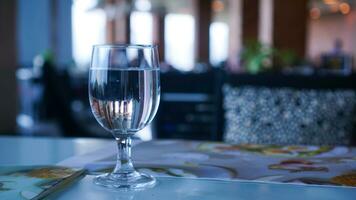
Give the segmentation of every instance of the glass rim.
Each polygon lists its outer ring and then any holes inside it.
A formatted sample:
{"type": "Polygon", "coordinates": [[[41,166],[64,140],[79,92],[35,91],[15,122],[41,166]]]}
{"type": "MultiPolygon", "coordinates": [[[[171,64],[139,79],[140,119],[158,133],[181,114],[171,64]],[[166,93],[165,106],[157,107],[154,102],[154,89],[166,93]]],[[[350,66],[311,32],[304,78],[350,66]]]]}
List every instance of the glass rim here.
{"type": "Polygon", "coordinates": [[[97,44],[93,45],[93,49],[96,48],[125,48],[142,49],[153,49],[158,47],[158,45],[156,44],[113,44],[107,43],[109,44],[97,44]]]}

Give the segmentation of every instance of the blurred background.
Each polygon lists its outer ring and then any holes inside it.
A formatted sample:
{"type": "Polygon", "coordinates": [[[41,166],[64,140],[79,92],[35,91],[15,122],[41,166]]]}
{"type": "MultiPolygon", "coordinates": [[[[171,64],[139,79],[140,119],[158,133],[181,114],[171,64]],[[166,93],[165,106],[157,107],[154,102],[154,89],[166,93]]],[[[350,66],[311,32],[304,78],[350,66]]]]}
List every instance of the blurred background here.
{"type": "MultiPolygon", "coordinates": [[[[356,0],[128,0],[0,0],[0,134],[31,136],[55,136],[112,137],[100,127],[91,114],[87,94],[87,78],[93,44],[114,43],[158,44],[161,64],[161,80],[162,92],[160,108],[153,124],[138,135],[146,141],[153,138],[180,138],[206,140],[218,140],[250,142],[268,142],[288,143],[283,134],[314,135],[327,132],[330,136],[315,139],[312,143],[354,143],[355,119],[356,21],[356,0]],[[259,134],[267,137],[245,136],[249,133],[259,134]],[[271,132],[279,137],[270,136],[271,132]]],[[[303,138],[299,142],[304,143],[309,140],[303,138]]]]}

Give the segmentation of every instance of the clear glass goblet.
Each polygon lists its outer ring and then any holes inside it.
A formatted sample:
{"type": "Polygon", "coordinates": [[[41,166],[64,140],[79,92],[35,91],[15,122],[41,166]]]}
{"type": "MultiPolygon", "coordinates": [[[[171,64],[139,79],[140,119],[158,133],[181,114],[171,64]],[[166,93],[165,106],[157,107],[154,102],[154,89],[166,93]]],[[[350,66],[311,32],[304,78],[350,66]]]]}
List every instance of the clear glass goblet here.
{"type": "Polygon", "coordinates": [[[110,173],[97,176],[94,180],[95,184],[111,188],[140,189],[153,186],[156,182],[154,177],[136,171],[133,165],[131,157],[131,137],[150,123],[154,117],[158,108],[160,97],[160,75],[157,45],[95,45],[93,48],[91,65],[89,75],[89,98],[92,111],[96,119],[103,128],[112,133],[117,143],[118,147],[117,162],[114,170],[110,173]]]}

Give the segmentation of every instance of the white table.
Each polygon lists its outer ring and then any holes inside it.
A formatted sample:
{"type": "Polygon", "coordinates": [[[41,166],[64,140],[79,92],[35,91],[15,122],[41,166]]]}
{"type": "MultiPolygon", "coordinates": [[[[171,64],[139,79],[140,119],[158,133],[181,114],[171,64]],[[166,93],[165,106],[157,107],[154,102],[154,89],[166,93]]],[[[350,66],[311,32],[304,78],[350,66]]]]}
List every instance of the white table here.
{"type": "MultiPolygon", "coordinates": [[[[125,199],[129,200],[136,199],[168,199],[172,200],[177,199],[232,199],[236,200],[241,199],[301,199],[305,200],[312,199],[355,199],[356,195],[356,189],[348,187],[316,186],[301,185],[278,183],[268,183],[245,181],[234,181],[206,179],[186,178],[158,178],[158,185],[154,188],[141,191],[132,192],[114,191],[102,188],[92,184],[92,176],[87,176],[60,193],[53,195],[52,198],[65,200],[76,199],[98,199],[102,200],[109,199],[125,199]]],[[[49,138],[31,138],[9,137],[0,137],[0,165],[33,165],[54,164],[71,156],[78,155],[90,152],[110,144],[111,140],[91,139],[71,139],[49,138]]]]}

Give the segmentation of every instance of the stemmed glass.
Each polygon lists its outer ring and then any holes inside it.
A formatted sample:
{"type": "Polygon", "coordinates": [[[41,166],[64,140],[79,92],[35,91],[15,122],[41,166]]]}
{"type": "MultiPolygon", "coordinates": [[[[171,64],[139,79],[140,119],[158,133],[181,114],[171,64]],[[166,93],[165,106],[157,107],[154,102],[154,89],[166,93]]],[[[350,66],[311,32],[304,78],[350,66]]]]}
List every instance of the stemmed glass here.
{"type": "Polygon", "coordinates": [[[113,172],[97,176],[94,180],[95,184],[111,188],[140,189],[153,186],[156,182],[154,177],[139,172],[134,169],[131,158],[131,138],[134,134],[148,125],[154,117],[158,108],[160,96],[159,66],[157,45],[96,45],[93,47],[91,67],[89,74],[89,98],[92,111],[96,119],[103,128],[112,133],[117,142],[118,148],[117,161],[113,172]]]}

